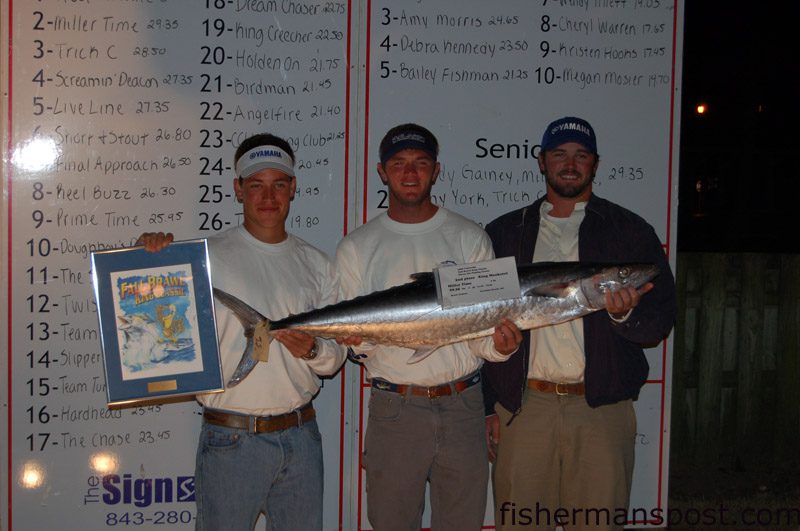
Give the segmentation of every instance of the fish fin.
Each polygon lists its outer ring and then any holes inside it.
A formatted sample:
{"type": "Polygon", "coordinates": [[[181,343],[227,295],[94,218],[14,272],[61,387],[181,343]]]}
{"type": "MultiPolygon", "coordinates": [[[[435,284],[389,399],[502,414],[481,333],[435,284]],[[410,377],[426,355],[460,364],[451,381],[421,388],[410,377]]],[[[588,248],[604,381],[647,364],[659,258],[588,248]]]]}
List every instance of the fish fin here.
{"type": "Polygon", "coordinates": [[[232,311],[244,328],[244,335],[247,340],[247,346],[233,375],[227,385],[231,388],[241,382],[252,370],[258,361],[266,361],[271,338],[268,333],[270,326],[269,320],[253,308],[234,296],[218,288],[213,288],[214,295],[218,300],[232,311]]]}
{"type": "Polygon", "coordinates": [[[408,359],[407,364],[414,364],[419,362],[423,360],[433,353],[434,351],[438,349],[440,345],[432,347],[428,347],[416,349],[410,358],[408,359]]]}
{"type": "Polygon", "coordinates": [[[549,284],[542,284],[531,289],[524,293],[524,296],[541,296],[551,298],[563,298],[569,295],[570,283],[551,283],[549,284]]]}
{"type": "Polygon", "coordinates": [[[237,385],[251,372],[258,362],[258,360],[253,357],[253,337],[247,337],[247,345],[238,365],[228,382],[227,386],[230,388],[237,385]]]}
{"type": "Polygon", "coordinates": [[[242,324],[245,329],[245,335],[249,337],[257,324],[263,321],[269,320],[256,310],[238,298],[218,288],[213,288],[214,295],[218,300],[232,311],[242,324]]]}
{"type": "Polygon", "coordinates": [[[433,276],[433,272],[416,272],[418,273],[413,273],[409,275],[412,280],[417,281],[415,280],[425,279],[429,278],[433,276]]]}

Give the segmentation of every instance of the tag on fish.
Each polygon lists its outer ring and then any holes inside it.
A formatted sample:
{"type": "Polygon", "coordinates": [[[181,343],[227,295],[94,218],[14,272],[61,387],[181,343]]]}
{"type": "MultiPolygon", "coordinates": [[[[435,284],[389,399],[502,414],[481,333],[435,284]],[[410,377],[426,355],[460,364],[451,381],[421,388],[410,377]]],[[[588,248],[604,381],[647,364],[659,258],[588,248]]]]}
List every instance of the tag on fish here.
{"type": "Polygon", "coordinates": [[[513,256],[485,261],[454,265],[440,266],[434,270],[439,301],[442,308],[451,308],[493,301],[520,298],[520,284],[517,272],[517,267],[513,256]]]}
{"type": "Polygon", "coordinates": [[[267,321],[262,321],[255,326],[253,333],[253,358],[259,361],[268,362],[270,339],[268,333],[268,325],[267,321]]]}

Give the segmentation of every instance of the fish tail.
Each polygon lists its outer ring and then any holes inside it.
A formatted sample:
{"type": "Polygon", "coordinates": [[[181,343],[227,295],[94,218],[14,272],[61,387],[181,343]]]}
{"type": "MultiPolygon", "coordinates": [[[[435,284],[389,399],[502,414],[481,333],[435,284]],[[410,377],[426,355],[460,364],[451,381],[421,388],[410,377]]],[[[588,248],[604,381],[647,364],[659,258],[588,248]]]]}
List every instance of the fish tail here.
{"type": "Polygon", "coordinates": [[[270,328],[269,320],[253,308],[238,298],[218,288],[213,288],[214,295],[218,300],[232,311],[244,328],[244,335],[247,341],[245,350],[239,363],[228,383],[228,387],[234,387],[244,379],[253,369],[259,361],[254,354],[256,340],[267,343],[261,347],[267,349],[272,338],[266,333],[270,328]]]}
{"type": "Polygon", "coordinates": [[[214,296],[227,307],[232,311],[241,323],[245,330],[245,335],[252,336],[253,331],[258,324],[264,321],[269,321],[262,314],[238,298],[218,288],[213,288],[214,296]]]}

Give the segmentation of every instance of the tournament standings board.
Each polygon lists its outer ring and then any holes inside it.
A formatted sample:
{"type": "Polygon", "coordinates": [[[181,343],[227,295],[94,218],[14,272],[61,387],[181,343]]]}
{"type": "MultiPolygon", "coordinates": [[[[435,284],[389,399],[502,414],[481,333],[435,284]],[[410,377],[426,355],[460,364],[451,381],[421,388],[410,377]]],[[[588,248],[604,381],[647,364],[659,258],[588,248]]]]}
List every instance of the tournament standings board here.
{"type": "MultiPolygon", "coordinates": [[[[0,366],[4,395],[0,433],[3,445],[0,529],[193,529],[194,463],[201,408],[190,399],[124,408],[106,408],[102,358],[89,261],[91,251],[129,246],[145,231],[172,231],[178,239],[203,238],[241,223],[241,212],[232,195],[233,152],[252,133],[270,131],[287,138],[297,154],[298,191],[286,228],[331,255],[342,236],[385,209],[388,199],[376,171],[378,143],[388,127],[411,120],[429,128],[440,138],[442,172],[433,190],[434,202],[484,224],[543,195],[545,187],[535,159],[544,125],[563,115],[584,116],[596,129],[601,160],[594,191],[640,214],[654,226],[674,266],[683,3],[660,0],[342,1],[288,0],[2,0],[2,101],[3,180],[2,219],[3,351],[0,366]]],[[[360,367],[349,361],[335,378],[327,379],[315,403],[323,439],[325,466],[324,529],[370,529],[360,457],[369,390],[360,367]]],[[[636,405],[638,424],[636,465],[631,507],[647,509],[631,516],[632,524],[653,525],[640,515],[666,508],[671,339],[647,351],[651,374],[636,405]]],[[[494,529],[489,503],[484,529],[494,529]]]]}

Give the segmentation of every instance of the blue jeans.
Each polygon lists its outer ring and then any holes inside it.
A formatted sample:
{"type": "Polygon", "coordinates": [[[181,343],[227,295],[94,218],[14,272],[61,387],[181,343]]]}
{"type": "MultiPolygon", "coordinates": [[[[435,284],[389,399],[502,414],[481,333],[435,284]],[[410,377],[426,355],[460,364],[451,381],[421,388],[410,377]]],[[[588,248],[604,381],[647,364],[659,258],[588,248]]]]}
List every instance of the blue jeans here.
{"type": "Polygon", "coordinates": [[[196,529],[210,531],[252,531],[260,513],[265,513],[269,529],[284,531],[311,531],[322,529],[323,469],[321,438],[316,422],[312,420],[300,426],[276,432],[255,434],[242,430],[204,423],[201,431],[196,460],[196,500],[197,510],[196,529]]]}

